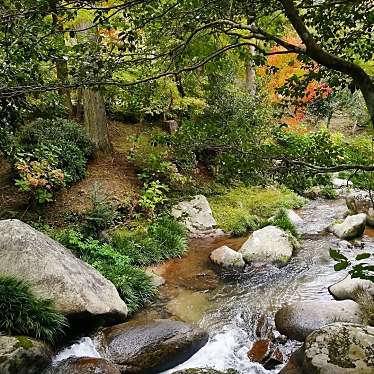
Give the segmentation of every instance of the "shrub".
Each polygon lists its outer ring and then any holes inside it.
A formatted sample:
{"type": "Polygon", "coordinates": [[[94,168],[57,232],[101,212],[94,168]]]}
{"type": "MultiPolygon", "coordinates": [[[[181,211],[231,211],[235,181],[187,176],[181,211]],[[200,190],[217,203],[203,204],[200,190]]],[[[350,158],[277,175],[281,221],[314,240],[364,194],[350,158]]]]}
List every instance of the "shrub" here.
{"type": "Polygon", "coordinates": [[[246,226],[250,229],[257,229],[264,225],[262,220],[270,218],[279,208],[300,208],[305,202],[305,200],[291,191],[285,188],[270,188],[246,187],[242,186],[233,189],[227,193],[209,198],[209,201],[215,218],[219,227],[227,232],[238,231],[243,233],[236,228],[246,226]],[[257,228],[256,223],[253,228],[241,222],[257,222],[253,219],[253,215],[259,217],[257,228]]]}
{"type": "Polygon", "coordinates": [[[139,201],[139,205],[150,217],[154,217],[156,209],[163,205],[168,199],[165,194],[169,189],[167,185],[161,183],[157,180],[148,183],[144,183],[144,184],[139,201]]]}
{"type": "Polygon", "coordinates": [[[62,244],[73,251],[77,256],[97,269],[100,273],[114,284],[118,291],[121,297],[126,303],[130,313],[137,310],[155,296],[156,291],[149,276],[143,271],[131,265],[129,257],[119,252],[109,244],[104,244],[92,238],[85,238],[80,232],[73,230],[66,230],[55,233],[54,238],[62,244]]]}
{"type": "Polygon", "coordinates": [[[66,175],[66,183],[72,183],[81,180],[85,175],[85,170],[87,161],[94,151],[94,146],[90,141],[83,128],[78,124],[69,120],[61,119],[48,120],[46,119],[39,119],[22,128],[17,135],[17,140],[20,148],[25,152],[34,152],[35,149],[43,146],[50,147],[52,146],[60,151],[58,155],[58,167],[63,170],[66,175]]]}
{"type": "Polygon", "coordinates": [[[53,344],[59,336],[62,335],[64,330],[67,326],[67,321],[65,317],[54,310],[52,300],[40,298],[36,296],[32,293],[31,287],[27,282],[8,276],[0,276],[0,331],[13,335],[27,335],[53,344]]]}
{"type": "Polygon", "coordinates": [[[137,265],[148,265],[161,262],[174,257],[179,257],[187,250],[187,235],[185,227],[171,217],[167,216],[162,216],[149,226],[146,231],[130,232],[123,229],[117,229],[113,234],[113,245],[118,251],[129,258],[131,263],[137,265]]]}

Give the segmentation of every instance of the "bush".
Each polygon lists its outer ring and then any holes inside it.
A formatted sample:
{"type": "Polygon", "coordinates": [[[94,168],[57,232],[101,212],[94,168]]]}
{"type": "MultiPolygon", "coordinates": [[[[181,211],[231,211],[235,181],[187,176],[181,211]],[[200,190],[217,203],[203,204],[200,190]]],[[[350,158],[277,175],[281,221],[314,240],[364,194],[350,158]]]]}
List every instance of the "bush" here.
{"type": "Polygon", "coordinates": [[[31,286],[26,282],[12,277],[4,276],[0,276],[0,331],[10,335],[27,335],[53,344],[59,336],[62,335],[64,330],[67,326],[67,321],[65,317],[53,309],[53,304],[52,300],[40,298],[34,295],[31,290],[31,286]]]}
{"type": "Polygon", "coordinates": [[[130,259],[131,264],[143,266],[161,262],[170,258],[179,257],[187,250],[187,235],[185,227],[171,217],[167,216],[162,216],[149,226],[146,231],[130,232],[123,229],[117,229],[113,234],[113,245],[118,251],[130,259]]]}
{"type": "Polygon", "coordinates": [[[72,183],[80,180],[84,178],[86,165],[89,158],[94,153],[94,146],[90,141],[83,128],[78,124],[69,120],[61,119],[48,120],[46,119],[39,119],[34,122],[22,128],[17,135],[17,139],[19,146],[23,152],[33,153],[35,149],[39,148],[42,146],[52,149],[52,151],[58,149],[58,167],[65,173],[66,183],[72,183]]]}
{"type": "Polygon", "coordinates": [[[218,226],[228,233],[234,231],[239,235],[244,234],[244,229],[239,229],[244,227],[251,231],[262,227],[266,224],[264,221],[272,216],[280,208],[300,208],[305,202],[305,200],[291,191],[285,188],[269,188],[247,187],[242,186],[233,189],[227,193],[209,198],[209,201],[218,226]]]}
{"type": "Polygon", "coordinates": [[[80,232],[73,230],[64,230],[59,232],[55,232],[54,237],[57,240],[63,245],[72,250],[77,256],[97,269],[100,273],[114,284],[118,291],[121,297],[126,303],[130,313],[134,312],[154,297],[156,292],[151,279],[145,272],[131,265],[129,257],[124,255],[119,252],[109,244],[104,244],[92,238],[85,238],[80,232]]]}

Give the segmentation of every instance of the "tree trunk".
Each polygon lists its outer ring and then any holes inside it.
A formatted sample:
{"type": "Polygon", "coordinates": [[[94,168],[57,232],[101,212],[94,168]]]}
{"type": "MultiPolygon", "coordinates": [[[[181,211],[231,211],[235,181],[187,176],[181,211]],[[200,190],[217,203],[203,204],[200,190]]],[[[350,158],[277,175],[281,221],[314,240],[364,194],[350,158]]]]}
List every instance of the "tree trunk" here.
{"type": "MultiPolygon", "coordinates": [[[[246,65],[246,88],[249,93],[254,96],[256,93],[256,78],[254,65],[252,60],[250,60],[246,65]]],[[[249,53],[252,57],[253,56],[255,52],[255,47],[253,46],[249,46],[249,53]]]]}
{"type": "Polygon", "coordinates": [[[98,151],[105,154],[110,154],[112,150],[112,147],[110,142],[109,135],[105,106],[103,98],[99,91],[91,89],[84,89],[83,94],[84,117],[85,121],[85,126],[88,134],[91,140],[96,146],[98,151]]]}
{"type": "MultiPolygon", "coordinates": [[[[68,83],[68,67],[67,62],[63,59],[59,58],[56,62],[56,71],[57,79],[63,84],[68,83]]],[[[52,6],[53,13],[52,14],[52,18],[53,24],[58,34],[57,35],[61,44],[65,43],[63,32],[63,24],[59,21],[58,16],[56,12],[56,2],[52,6]]],[[[69,117],[73,117],[73,108],[70,91],[71,90],[65,89],[58,90],[59,95],[63,97],[65,106],[68,109],[69,117]]]]}
{"type": "Polygon", "coordinates": [[[374,84],[368,75],[367,79],[364,79],[362,82],[356,81],[356,83],[360,89],[363,95],[369,114],[373,127],[374,125],[374,84]]]}

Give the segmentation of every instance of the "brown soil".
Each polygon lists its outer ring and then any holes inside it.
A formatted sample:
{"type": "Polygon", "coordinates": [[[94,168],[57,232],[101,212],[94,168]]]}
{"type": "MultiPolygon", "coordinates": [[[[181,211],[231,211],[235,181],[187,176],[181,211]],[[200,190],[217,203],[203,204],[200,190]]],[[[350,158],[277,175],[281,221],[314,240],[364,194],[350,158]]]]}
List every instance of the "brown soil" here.
{"type": "Polygon", "coordinates": [[[111,122],[109,127],[113,148],[113,154],[109,156],[99,156],[89,162],[85,179],[57,193],[55,202],[48,205],[43,209],[36,210],[30,206],[26,195],[19,192],[12,181],[10,167],[0,154],[0,219],[16,217],[26,221],[35,220],[41,216],[49,223],[62,224],[65,217],[70,213],[80,213],[90,206],[90,197],[95,184],[102,191],[120,204],[128,204],[137,198],[139,189],[141,185],[138,179],[135,166],[128,160],[127,156],[132,144],[128,137],[146,131],[146,127],[142,125],[132,125],[115,122],[111,122]]]}

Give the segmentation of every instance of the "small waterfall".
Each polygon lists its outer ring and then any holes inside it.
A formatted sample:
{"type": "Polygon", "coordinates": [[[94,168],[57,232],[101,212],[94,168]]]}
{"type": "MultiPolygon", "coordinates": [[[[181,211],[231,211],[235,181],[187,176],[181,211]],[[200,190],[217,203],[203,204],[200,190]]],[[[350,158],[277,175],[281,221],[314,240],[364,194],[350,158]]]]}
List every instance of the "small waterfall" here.
{"type": "Polygon", "coordinates": [[[75,357],[87,357],[100,358],[100,355],[96,349],[94,344],[90,337],[82,337],[78,342],[67,347],[57,353],[53,359],[53,365],[68,358],[75,357]]]}

